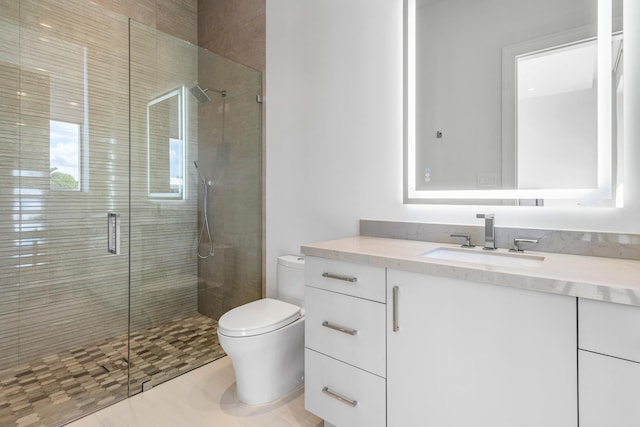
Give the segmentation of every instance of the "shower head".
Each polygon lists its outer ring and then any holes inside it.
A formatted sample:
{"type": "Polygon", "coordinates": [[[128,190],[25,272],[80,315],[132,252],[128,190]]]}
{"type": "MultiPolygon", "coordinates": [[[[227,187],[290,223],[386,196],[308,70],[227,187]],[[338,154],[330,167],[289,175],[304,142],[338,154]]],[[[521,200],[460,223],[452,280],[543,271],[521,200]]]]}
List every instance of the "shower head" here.
{"type": "Polygon", "coordinates": [[[210,101],[210,100],[209,96],[205,93],[210,89],[206,88],[202,89],[197,83],[195,86],[190,89],[190,91],[199,102],[205,103],[210,101]]]}
{"type": "Polygon", "coordinates": [[[228,95],[226,90],[220,90],[212,88],[201,88],[199,84],[196,84],[194,87],[190,88],[190,91],[200,102],[205,103],[210,101],[210,97],[207,94],[208,91],[214,92],[220,95],[224,98],[228,95]]]}

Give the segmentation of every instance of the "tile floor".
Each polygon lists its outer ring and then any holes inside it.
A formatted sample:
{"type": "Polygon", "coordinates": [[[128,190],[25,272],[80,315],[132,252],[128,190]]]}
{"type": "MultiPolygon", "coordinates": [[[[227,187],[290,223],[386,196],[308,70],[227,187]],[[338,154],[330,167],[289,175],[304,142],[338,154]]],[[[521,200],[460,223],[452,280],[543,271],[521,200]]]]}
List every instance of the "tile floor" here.
{"type": "Polygon", "coordinates": [[[141,391],[142,383],[150,379],[158,383],[193,369],[224,355],[217,341],[217,322],[209,317],[198,314],[190,317],[178,319],[163,325],[132,333],[130,351],[127,342],[127,335],[119,336],[81,348],[36,359],[0,372],[0,426],[34,427],[58,425],[66,420],[74,419],[85,413],[97,410],[126,397],[129,384],[133,393],[141,391]],[[131,363],[130,373],[127,369],[129,359],[131,363]]]}
{"type": "Polygon", "coordinates": [[[73,422],[67,427],[224,427],[228,426],[265,427],[319,427],[323,425],[322,420],[305,410],[303,387],[298,387],[282,399],[266,405],[243,405],[237,399],[234,373],[229,357],[224,357],[137,395],[73,422]]]}

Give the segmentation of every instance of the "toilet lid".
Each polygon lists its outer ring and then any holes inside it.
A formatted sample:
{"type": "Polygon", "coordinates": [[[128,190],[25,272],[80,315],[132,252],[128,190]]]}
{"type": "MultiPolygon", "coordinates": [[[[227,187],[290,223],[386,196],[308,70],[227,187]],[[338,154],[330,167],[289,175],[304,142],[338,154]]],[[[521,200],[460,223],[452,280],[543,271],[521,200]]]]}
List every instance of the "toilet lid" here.
{"type": "Polygon", "coordinates": [[[233,309],[226,313],[219,319],[218,326],[218,332],[226,336],[235,337],[241,337],[252,336],[266,333],[278,329],[291,323],[298,319],[302,316],[301,308],[293,304],[269,298],[266,298],[249,303],[233,309]]]}

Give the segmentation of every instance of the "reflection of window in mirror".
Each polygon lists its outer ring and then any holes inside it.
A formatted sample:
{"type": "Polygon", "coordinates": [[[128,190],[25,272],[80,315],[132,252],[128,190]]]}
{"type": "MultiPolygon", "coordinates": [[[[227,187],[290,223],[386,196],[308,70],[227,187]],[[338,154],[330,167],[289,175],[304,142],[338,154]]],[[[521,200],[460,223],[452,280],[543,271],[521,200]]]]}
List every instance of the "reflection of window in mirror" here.
{"type": "Polygon", "coordinates": [[[76,123],[72,123],[60,121],[50,120],[50,132],[49,136],[50,150],[50,189],[55,190],[78,191],[81,187],[81,125],[76,123]]]}
{"type": "Polygon", "coordinates": [[[516,126],[517,152],[517,188],[525,189],[542,188],[597,188],[597,164],[598,158],[597,135],[597,46],[594,39],[570,45],[519,56],[516,60],[517,122],[516,126]]]}
{"type": "Polygon", "coordinates": [[[184,120],[185,109],[183,104],[184,96],[184,88],[180,88],[159,97],[147,104],[148,188],[149,196],[155,198],[184,199],[185,194],[184,190],[185,186],[184,175],[186,154],[184,120]]]}
{"type": "MultiPolygon", "coordinates": [[[[594,188],[598,186],[597,176],[592,172],[598,169],[598,141],[597,134],[598,104],[597,43],[592,39],[528,54],[519,55],[516,59],[517,122],[516,127],[517,155],[517,188],[527,189],[544,188],[594,188]]],[[[621,37],[615,37],[613,43],[613,56],[612,73],[618,77],[613,80],[618,89],[622,87],[621,46],[621,37]]],[[[615,97],[622,92],[615,89],[612,93],[614,105],[618,103],[615,97]]]]}
{"type": "Polygon", "coordinates": [[[169,143],[170,148],[169,149],[170,153],[169,160],[169,169],[170,183],[169,192],[178,194],[181,193],[183,184],[183,168],[184,160],[183,156],[184,148],[184,141],[180,139],[170,138],[169,143]]]}
{"type": "MultiPolygon", "coordinates": [[[[518,56],[516,60],[517,122],[516,126],[517,158],[516,170],[517,188],[524,189],[547,188],[597,188],[598,152],[597,127],[597,42],[591,39],[518,56]]],[[[619,65],[621,56],[621,38],[617,36],[614,40],[612,74],[620,77],[612,80],[620,88],[622,69],[619,65]]],[[[619,90],[614,90],[611,94],[615,97],[619,90]]],[[[615,98],[612,104],[617,104],[615,98]]]]}

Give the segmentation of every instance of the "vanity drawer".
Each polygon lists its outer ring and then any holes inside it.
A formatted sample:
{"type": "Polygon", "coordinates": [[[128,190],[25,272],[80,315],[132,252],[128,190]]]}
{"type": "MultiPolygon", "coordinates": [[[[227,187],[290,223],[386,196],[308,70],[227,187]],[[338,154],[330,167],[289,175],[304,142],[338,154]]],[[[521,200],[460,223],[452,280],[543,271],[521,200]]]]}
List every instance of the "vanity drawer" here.
{"type": "Polygon", "coordinates": [[[305,346],[383,377],[386,377],[386,308],[385,304],[306,286],[305,303],[306,310],[305,331],[305,346]]]}
{"type": "Polygon", "coordinates": [[[309,349],[305,349],[305,408],[330,423],[340,427],[373,427],[386,425],[386,381],[382,378],[326,356],[309,349]]]}
{"type": "Polygon", "coordinates": [[[385,302],[386,295],[385,286],[385,268],[368,266],[321,258],[307,256],[305,259],[305,281],[306,285],[341,293],[381,302],[385,302]]]}
{"type": "Polygon", "coordinates": [[[640,307],[612,303],[579,298],[578,315],[579,341],[579,348],[628,360],[640,362],[640,307]]]}

